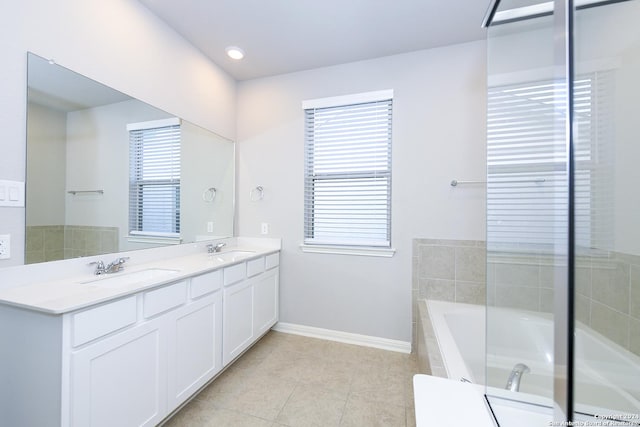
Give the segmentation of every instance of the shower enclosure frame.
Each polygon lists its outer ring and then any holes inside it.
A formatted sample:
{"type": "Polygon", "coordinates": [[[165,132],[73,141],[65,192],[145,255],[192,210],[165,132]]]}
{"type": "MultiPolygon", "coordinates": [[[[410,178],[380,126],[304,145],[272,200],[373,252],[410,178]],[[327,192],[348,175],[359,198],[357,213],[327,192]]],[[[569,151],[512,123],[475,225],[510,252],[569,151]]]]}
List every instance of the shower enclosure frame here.
{"type": "MultiPolygon", "coordinates": [[[[543,254],[541,266],[546,267],[548,272],[551,263],[552,277],[546,276],[545,281],[536,278],[538,286],[543,286],[548,292],[545,308],[542,310],[542,293],[538,294],[540,298],[539,310],[553,315],[552,340],[553,348],[545,347],[546,362],[551,362],[551,376],[544,376],[544,384],[538,377],[537,390],[532,388],[530,383],[527,393],[542,396],[543,400],[530,399],[528,396],[504,395],[500,393],[502,386],[495,380],[503,377],[494,376],[493,385],[489,380],[489,370],[497,367],[491,365],[491,357],[500,356],[507,353],[510,349],[498,344],[495,352],[491,352],[487,344],[486,359],[487,387],[485,391],[486,401],[493,412],[497,422],[502,422],[494,409],[500,400],[516,402],[519,408],[522,403],[528,410],[535,406],[556,423],[564,423],[570,425],[578,420],[609,418],[623,425],[640,425],[637,412],[640,407],[638,400],[631,400],[633,415],[627,409],[607,415],[593,411],[620,410],[612,408],[624,408],[630,403],[612,403],[601,395],[590,395],[591,403],[587,402],[585,398],[589,392],[589,377],[584,368],[592,368],[591,363],[598,358],[584,356],[584,335],[579,334],[585,320],[585,286],[588,286],[587,306],[588,326],[608,338],[612,336],[610,344],[622,346],[621,351],[632,349],[632,357],[640,356],[640,346],[632,347],[632,337],[633,331],[629,325],[626,330],[619,325],[626,320],[630,326],[634,320],[640,327],[639,314],[634,314],[628,306],[625,312],[624,300],[621,309],[610,308],[608,300],[601,300],[603,293],[611,293],[618,298],[624,298],[626,292],[627,301],[633,302],[632,295],[634,282],[630,273],[622,274],[622,278],[615,277],[609,282],[608,274],[603,276],[601,271],[608,269],[630,269],[629,265],[636,266],[636,298],[640,293],[640,270],[637,253],[639,249],[635,246],[627,253],[616,246],[613,241],[623,228],[613,229],[614,218],[607,219],[599,210],[599,201],[604,188],[615,194],[614,181],[606,180],[618,178],[620,182],[624,182],[619,175],[611,177],[605,169],[615,170],[613,161],[619,158],[628,159],[638,158],[635,150],[624,149],[629,134],[620,133],[621,137],[614,138],[609,132],[617,123],[620,129],[632,122],[635,127],[636,117],[622,116],[620,123],[614,121],[620,117],[620,111],[635,111],[623,103],[636,102],[640,97],[640,89],[631,90],[625,87],[624,92],[615,88],[614,77],[627,85],[631,77],[635,78],[639,69],[640,33],[629,34],[629,41],[620,35],[626,35],[624,28],[636,28],[634,19],[640,11],[640,1],[635,4],[629,0],[566,0],[526,1],[492,0],[482,25],[486,29],[494,28],[487,38],[489,52],[494,46],[498,55],[488,62],[488,106],[491,106],[491,89],[505,83],[500,82],[522,79],[529,85],[538,84],[533,79],[543,75],[545,89],[550,88],[543,99],[548,109],[543,110],[545,127],[551,121],[554,129],[544,128],[545,135],[551,135],[553,145],[557,150],[551,149],[557,165],[562,164],[562,168],[556,167],[558,187],[550,187],[554,197],[551,202],[543,202],[555,209],[557,220],[552,236],[542,244],[548,245],[551,249],[536,247],[515,248],[515,253],[524,257],[517,259],[524,265],[529,261],[525,258],[533,254],[543,254]],[[580,87],[586,79],[584,73],[594,73],[598,89],[588,102],[595,109],[588,111],[602,112],[602,117],[606,118],[611,106],[618,109],[613,120],[607,119],[607,125],[602,122],[589,122],[601,127],[602,135],[593,137],[594,144],[602,141],[604,145],[597,145],[601,151],[595,150],[594,158],[600,156],[592,165],[586,165],[584,150],[585,139],[584,86],[580,87]],[[585,242],[585,194],[584,186],[600,189],[594,192],[596,199],[588,196],[590,202],[597,201],[586,207],[592,209],[589,216],[589,233],[598,228],[600,235],[609,234],[613,240],[591,240],[592,234],[585,242]],[[620,322],[611,324],[611,328],[616,328],[614,334],[602,327],[604,315],[601,313],[616,313],[621,312],[620,322]],[[612,38],[603,38],[612,25],[620,25],[620,31],[612,38]],[[591,269],[599,274],[598,289],[599,295],[591,294],[596,288],[596,283],[592,281],[591,269]],[[531,59],[513,67],[503,58],[531,59]],[[601,175],[588,175],[590,179],[597,176],[597,180],[585,182],[584,171],[593,165],[592,173],[601,175]],[[598,11],[578,13],[580,11],[614,4],[618,5],[598,11]],[[598,312],[599,328],[592,321],[597,306],[607,310],[598,312]],[[616,63],[597,64],[593,63],[602,59],[608,61],[615,57],[616,63]],[[626,342],[615,334],[618,330],[627,333],[626,342]],[[585,259],[590,263],[588,276],[585,276],[585,259]],[[623,59],[628,61],[624,64],[637,64],[625,68],[621,66],[623,59]],[[618,24],[621,15],[628,19],[618,24]],[[593,41],[606,40],[600,46],[593,41]],[[502,25],[527,20],[516,25],[502,25]],[[626,40],[626,44],[614,43],[619,40],[626,40]],[[562,191],[553,193],[554,189],[562,187],[562,191]],[[551,400],[547,400],[548,392],[552,392],[551,400]],[[575,342],[577,332],[579,336],[577,344],[575,342]],[[635,420],[628,424],[623,424],[631,419],[635,420]],[[512,39],[504,36],[516,35],[512,39]],[[539,44],[531,44],[532,39],[539,44]],[[515,77],[515,73],[523,74],[515,77]],[[616,287],[608,287],[610,283],[616,287]],[[544,386],[543,392],[538,390],[544,386]],[[599,26],[602,21],[603,27],[599,26]],[[610,223],[611,229],[607,228],[610,223]]],[[[489,220],[491,211],[487,209],[487,257],[491,248],[495,248],[498,262],[503,262],[507,264],[512,261],[501,261],[500,256],[509,255],[509,246],[504,246],[505,241],[495,237],[496,230],[506,233],[507,226],[499,230],[496,225],[504,216],[494,215],[493,219],[489,220]],[[493,235],[489,233],[490,224],[494,227],[493,235]]],[[[497,169],[495,165],[502,166],[507,163],[499,163],[494,158],[492,163],[490,153],[495,157],[496,145],[489,152],[489,143],[505,128],[504,124],[495,124],[498,109],[494,108],[492,117],[488,108],[488,124],[487,138],[488,144],[487,181],[489,181],[497,169]]],[[[595,373],[602,373],[601,382],[605,384],[601,390],[616,390],[622,383],[621,392],[625,392],[625,381],[619,378],[628,378],[625,372],[598,367],[595,373]]],[[[492,305],[509,304],[503,295],[502,303],[496,303],[497,294],[493,293],[493,303],[487,305],[487,343],[491,341],[499,324],[491,325],[489,312],[492,305]]],[[[504,287],[506,283],[504,269],[498,283],[497,265],[493,264],[494,268],[491,284],[495,292],[497,283],[504,287]]],[[[537,226],[541,229],[540,223],[512,226],[516,236],[523,231],[514,227],[519,226],[529,232],[537,226]]],[[[498,186],[487,186],[488,208],[490,196],[495,194],[490,192],[492,188],[503,189],[498,186]]],[[[499,86],[518,93],[515,86],[499,86]]],[[[617,169],[624,171],[631,170],[630,160],[625,169],[617,169]]],[[[635,387],[628,389],[637,394],[639,387],[635,387]]],[[[534,107],[526,113],[538,114],[534,107]]],[[[526,304],[521,304],[519,308],[527,310],[526,304]]],[[[616,216],[623,209],[617,207],[616,216]]],[[[614,398],[623,396],[614,392],[614,398]]],[[[531,286],[528,282],[520,286],[531,286]]],[[[499,202],[495,202],[495,206],[500,207],[499,202]]],[[[620,205],[628,210],[628,205],[620,205]]],[[[638,339],[636,326],[636,344],[638,339]]],[[[625,226],[629,223],[621,222],[625,226]]]]}
{"type": "MultiPolygon", "coordinates": [[[[545,4],[535,13],[522,17],[513,16],[503,22],[512,22],[517,20],[553,14],[554,56],[554,82],[558,89],[554,95],[558,112],[561,113],[562,123],[558,123],[558,127],[564,139],[567,163],[566,172],[566,181],[568,186],[567,215],[567,231],[564,242],[566,246],[562,253],[566,260],[566,281],[554,281],[554,330],[553,415],[554,421],[573,422],[574,412],[574,396],[573,392],[574,376],[574,353],[575,303],[574,298],[575,276],[575,217],[574,146],[573,121],[573,84],[574,78],[573,67],[574,61],[573,52],[574,14],[575,6],[573,0],[553,0],[553,10],[545,10],[545,4]]],[[[487,28],[493,24],[501,0],[492,0],[481,27],[487,28]]]]}

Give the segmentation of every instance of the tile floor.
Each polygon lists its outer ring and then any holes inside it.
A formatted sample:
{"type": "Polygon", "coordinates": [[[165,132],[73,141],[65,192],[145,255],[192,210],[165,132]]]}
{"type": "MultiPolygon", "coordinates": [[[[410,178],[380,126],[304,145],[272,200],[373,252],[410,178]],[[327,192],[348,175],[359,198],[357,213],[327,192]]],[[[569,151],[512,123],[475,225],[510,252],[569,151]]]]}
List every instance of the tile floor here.
{"type": "Polygon", "coordinates": [[[281,333],[271,331],[251,349],[166,423],[163,427],[198,427],[202,426],[253,427],[351,426],[355,427],[396,426],[415,426],[412,378],[417,369],[416,356],[281,333]]]}

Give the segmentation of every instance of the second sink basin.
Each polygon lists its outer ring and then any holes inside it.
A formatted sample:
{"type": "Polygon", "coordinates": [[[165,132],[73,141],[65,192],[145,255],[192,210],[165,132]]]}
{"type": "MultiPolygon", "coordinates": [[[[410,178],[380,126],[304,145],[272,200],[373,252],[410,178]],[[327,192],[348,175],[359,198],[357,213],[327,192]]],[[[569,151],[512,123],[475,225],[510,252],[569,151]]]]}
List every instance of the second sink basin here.
{"type": "Polygon", "coordinates": [[[233,250],[228,251],[210,254],[208,255],[213,259],[218,261],[225,262],[234,261],[246,258],[256,253],[253,251],[233,250]]]}
{"type": "Polygon", "coordinates": [[[126,272],[122,273],[114,273],[107,276],[102,276],[88,281],[80,282],[83,284],[88,284],[105,287],[119,287],[141,282],[173,275],[179,273],[179,270],[156,268],[147,269],[129,273],[126,272]]]}

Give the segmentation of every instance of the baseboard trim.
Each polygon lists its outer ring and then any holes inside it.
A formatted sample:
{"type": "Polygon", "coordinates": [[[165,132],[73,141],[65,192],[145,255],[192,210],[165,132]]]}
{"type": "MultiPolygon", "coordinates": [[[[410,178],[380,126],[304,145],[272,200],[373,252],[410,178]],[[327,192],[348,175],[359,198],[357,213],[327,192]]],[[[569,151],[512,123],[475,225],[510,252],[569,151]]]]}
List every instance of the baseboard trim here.
{"type": "Polygon", "coordinates": [[[278,322],[272,329],[279,332],[292,334],[322,339],[363,346],[404,353],[408,354],[411,353],[411,343],[403,341],[389,339],[345,332],[282,322],[278,322]]]}

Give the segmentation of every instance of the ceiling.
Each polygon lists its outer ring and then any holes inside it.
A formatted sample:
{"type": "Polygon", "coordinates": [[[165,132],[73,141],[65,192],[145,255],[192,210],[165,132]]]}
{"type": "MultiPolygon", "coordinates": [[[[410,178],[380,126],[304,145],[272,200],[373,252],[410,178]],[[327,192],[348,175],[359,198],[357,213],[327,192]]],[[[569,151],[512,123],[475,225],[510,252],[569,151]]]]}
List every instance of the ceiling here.
{"type": "Polygon", "coordinates": [[[319,0],[138,0],[237,80],[244,80],[369,59],[481,39],[486,35],[480,25],[491,0],[319,0]],[[226,57],[225,48],[233,45],[241,47],[246,53],[244,60],[236,61],[226,57]]]}

